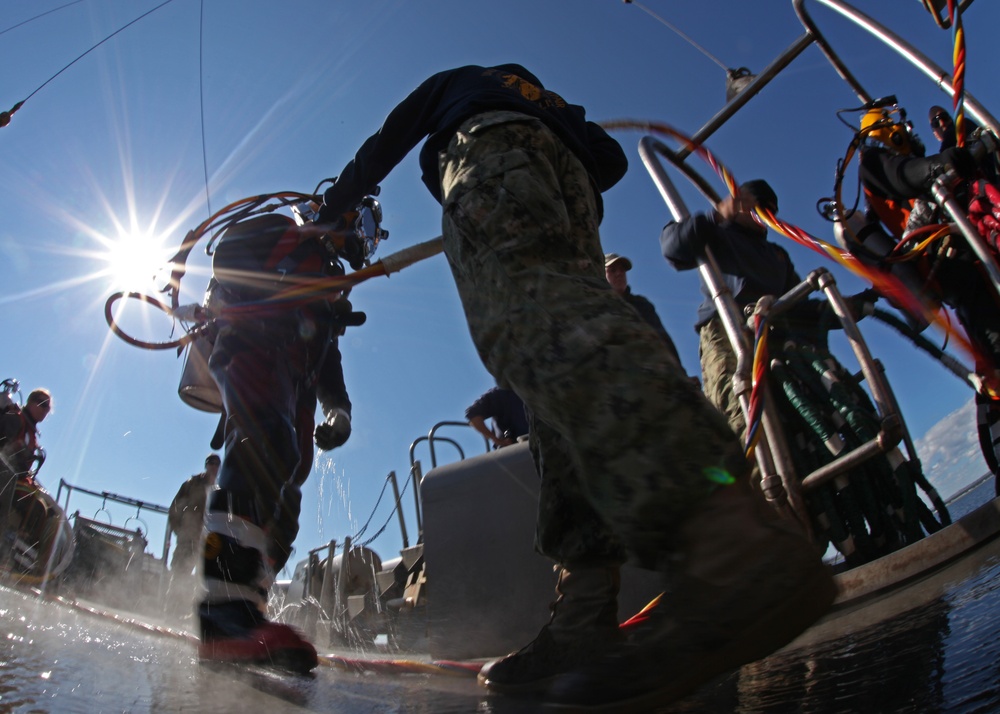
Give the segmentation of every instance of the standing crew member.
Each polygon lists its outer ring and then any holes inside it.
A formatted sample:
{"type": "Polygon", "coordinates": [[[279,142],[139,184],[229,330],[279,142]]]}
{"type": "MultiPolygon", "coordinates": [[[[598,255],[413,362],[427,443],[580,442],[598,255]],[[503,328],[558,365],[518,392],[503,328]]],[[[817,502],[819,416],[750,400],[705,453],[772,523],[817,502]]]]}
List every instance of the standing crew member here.
{"type": "Polygon", "coordinates": [[[521,436],[527,435],[529,431],[528,420],[523,402],[513,390],[494,387],[483,394],[465,410],[465,416],[471,426],[492,443],[495,448],[511,445],[521,436]],[[485,419],[492,419],[495,428],[491,428],[485,424],[485,419]]]}
{"type": "Polygon", "coordinates": [[[633,292],[628,283],[627,272],[632,269],[632,263],[627,257],[621,256],[616,253],[606,253],[605,258],[605,272],[607,280],[617,294],[623,297],[657,333],[665,342],[678,363],[681,364],[680,356],[672,339],[662,323],[652,303],[646,298],[633,292]]]}
{"type": "Polygon", "coordinates": [[[722,417],[686,377],[662,340],[607,283],[598,227],[602,214],[601,193],[622,178],[628,165],[621,147],[575,105],[548,89],[523,66],[510,64],[491,67],[466,66],[433,74],[390,112],[380,130],[368,139],[326,192],[317,230],[341,228],[340,215],[370,191],[426,136],[420,159],[424,183],[442,204],[444,247],[479,355],[500,386],[512,388],[524,401],[533,417],[531,436],[542,480],[536,543],[562,566],[553,618],[531,645],[485,667],[479,680],[492,690],[543,690],[546,701],[571,706],[606,706],[646,697],[675,698],[740,663],[762,657],[789,641],[830,607],[834,584],[819,556],[800,535],[761,519],[746,484],[748,469],[738,442],[722,417]],[[627,550],[644,566],[670,572],[673,584],[666,602],[627,643],[617,644],[617,572],[627,550]],[[559,520],[572,508],[575,518],[559,520]]]}
{"type": "Polygon", "coordinates": [[[213,453],[206,457],[203,472],[192,476],[181,485],[168,510],[168,523],[172,532],[176,535],[176,543],[171,561],[172,578],[176,575],[190,575],[200,553],[203,533],[206,507],[210,491],[214,488],[222,458],[213,453]]]}
{"type": "MultiPolygon", "coordinates": [[[[677,270],[695,269],[707,245],[712,251],[726,286],[740,310],[767,295],[781,296],[801,281],[787,253],[781,246],[767,240],[767,228],[754,219],[752,210],[756,204],[778,213],[777,195],[766,181],[758,179],[742,183],[736,195],[721,200],[713,212],[694,214],[680,221],[670,222],[663,228],[660,239],[662,252],[667,261],[677,270]]],[[[702,280],[701,289],[704,298],[698,309],[695,329],[698,333],[703,386],[706,396],[726,417],[734,432],[743,439],[747,425],[742,408],[734,390],[732,381],[737,369],[737,360],[707,285],[702,280]]]]}

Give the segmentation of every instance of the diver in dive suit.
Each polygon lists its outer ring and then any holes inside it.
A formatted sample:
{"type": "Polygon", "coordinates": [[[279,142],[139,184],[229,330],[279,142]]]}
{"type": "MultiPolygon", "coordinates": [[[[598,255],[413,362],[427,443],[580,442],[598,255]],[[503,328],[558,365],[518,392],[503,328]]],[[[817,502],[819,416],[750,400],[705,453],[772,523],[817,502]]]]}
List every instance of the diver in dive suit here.
{"type": "MultiPolygon", "coordinates": [[[[996,153],[996,140],[988,132],[969,138],[969,144],[982,143],[977,149],[986,158],[980,159],[968,148],[951,144],[936,155],[925,156],[923,146],[908,124],[894,119],[892,110],[873,107],[862,116],[860,126],[865,139],[861,146],[859,173],[867,203],[869,224],[857,235],[882,234],[891,242],[898,241],[924,226],[949,222],[932,195],[932,185],[951,168],[958,180],[951,188],[957,201],[967,209],[975,191],[973,181],[981,177],[991,183],[995,174],[992,155],[996,153]]],[[[975,350],[976,371],[983,381],[976,393],[977,421],[981,449],[988,467],[998,477],[996,493],[1000,494],[1000,402],[988,392],[1000,377],[1000,304],[995,287],[979,258],[956,229],[947,239],[931,247],[924,259],[931,266],[923,272],[931,293],[953,309],[975,350]]]]}
{"type": "MultiPolygon", "coordinates": [[[[52,394],[46,389],[39,388],[30,393],[23,409],[14,406],[6,408],[0,413],[0,537],[12,527],[12,513],[17,507],[15,492],[18,481],[24,479],[34,482],[32,467],[37,459],[38,447],[38,426],[46,417],[53,407],[52,394]]],[[[10,554],[6,549],[0,556],[0,562],[6,561],[10,554]]]]}
{"type": "MultiPolygon", "coordinates": [[[[344,382],[338,339],[346,326],[363,323],[364,313],[355,313],[344,295],[333,301],[315,301],[293,309],[278,304],[221,321],[208,365],[219,388],[225,415],[225,449],[217,486],[208,503],[204,552],[204,597],[198,609],[201,632],[199,655],[202,660],[269,663],[296,671],[308,671],[317,665],[316,650],[292,627],[266,619],[268,587],[289,558],[298,529],[302,486],[312,468],[313,438],[322,451],[345,444],[351,430],[351,405],[344,382]],[[314,429],[317,399],[327,419],[314,429]]],[[[247,303],[267,297],[289,273],[312,276],[342,275],[345,271],[337,256],[315,239],[301,239],[293,222],[281,215],[260,216],[235,224],[225,231],[215,250],[208,303],[247,303]]]]}

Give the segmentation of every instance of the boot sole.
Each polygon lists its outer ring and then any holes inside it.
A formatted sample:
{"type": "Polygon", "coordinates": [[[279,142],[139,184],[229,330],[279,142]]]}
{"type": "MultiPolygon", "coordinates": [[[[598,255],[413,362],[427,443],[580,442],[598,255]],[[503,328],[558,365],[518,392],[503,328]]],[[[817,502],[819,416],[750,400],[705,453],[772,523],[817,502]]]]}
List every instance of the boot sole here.
{"type": "Polygon", "coordinates": [[[319,665],[316,657],[304,652],[290,650],[286,651],[277,651],[266,657],[255,657],[251,658],[219,652],[218,650],[204,651],[199,649],[199,663],[209,667],[219,666],[226,667],[238,667],[242,666],[259,667],[275,671],[301,675],[309,675],[319,665]]]}
{"type": "Polygon", "coordinates": [[[214,672],[225,673],[235,673],[258,674],[270,677],[285,677],[313,679],[316,675],[314,670],[306,662],[300,661],[296,662],[276,659],[265,661],[203,659],[199,659],[199,666],[214,672]]]}
{"type": "Polygon", "coordinates": [[[731,640],[724,648],[693,658],[689,661],[687,674],[660,688],[629,699],[595,705],[567,704],[556,702],[546,702],[546,708],[567,712],[613,712],[622,714],[648,712],[657,706],[662,707],[681,699],[722,674],[746,664],[766,657],[789,643],[830,610],[837,593],[836,585],[826,566],[821,567],[795,593],[753,620],[751,624],[731,640]]]}
{"type": "Polygon", "coordinates": [[[477,683],[491,693],[517,697],[522,697],[543,694],[554,681],[564,673],[560,673],[541,679],[535,680],[530,683],[518,684],[500,684],[493,681],[487,677],[477,676],[477,683]]]}
{"type": "Polygon", "coordinates": [[[477,683],[491,693],[518,697],[535,696],[544,694],[553,682],[582,663],[577,663],[572,666],[567,666],[565,670],[527,682],[515,683],[508,683],[498,682],[489,678],[489,674],[482,671],[477,675],[477,683]]]}
{"type": "Polygon", "coordinates": [[[268,646],[261,642],[231,639],[233,640],[214,640],[200,643],[198,650],[199,660],[205,664],[242,665],[255,666],[299,674],[307,674],[318,665],[318,658],[313,648],[305,646],[268,646]]]}

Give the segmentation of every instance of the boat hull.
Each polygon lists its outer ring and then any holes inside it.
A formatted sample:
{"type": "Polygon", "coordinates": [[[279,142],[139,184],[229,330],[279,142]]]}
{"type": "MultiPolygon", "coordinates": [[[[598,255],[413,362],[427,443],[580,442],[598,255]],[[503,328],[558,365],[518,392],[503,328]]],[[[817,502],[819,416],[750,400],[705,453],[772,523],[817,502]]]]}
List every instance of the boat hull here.
{"type": "MultiPolygon", "coordinates": [[[[424,551],[433,592],[427,597],[427,627],[431,656],[441,658],[488,657],[517,649],[532,639],[549,618],[549,603],[555,598],[553,563],[533,550],[539,480],[526,444],[519,444],[431,470],[422,480],[421,495],[424,517],[424,551]]],[[[863,609],[867,604],[908,586],[959,560],[972,557],[1000,535],[1000,498],[995,498],[946,527],[909,546],[837,575],[839,593],[832,613],[813,628],[819,632],[823,622],[838,618],[838,612],[863,609]]],[[[627,565],[623,570],[618,619],[625,620],[655,597],[663,587],[658,574],[627,565]]],[[[831,633],[838,636],[866,618],[860,617],[842,621],[831,633]]],[[[892,617],[906,607],[903,599],[895,609],[881,608],[879,618],[892,617]]]]}

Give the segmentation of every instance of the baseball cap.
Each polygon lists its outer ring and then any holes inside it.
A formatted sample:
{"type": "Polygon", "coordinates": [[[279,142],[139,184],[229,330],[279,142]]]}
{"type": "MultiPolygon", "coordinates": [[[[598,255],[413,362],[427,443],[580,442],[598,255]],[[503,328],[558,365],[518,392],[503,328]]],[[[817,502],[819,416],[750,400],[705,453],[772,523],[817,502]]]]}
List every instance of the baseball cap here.
{"type": "Polygon", "coordinates": [[[627,271],[632,268],[632,264],[629,259],[616,253],[605,253],[605,267],[607,268],[618,262],[624,262],[624,269],[627,271]]]}
{"type": "Polygon", "coordinates": [[[740,187],[741,191],[745,191],[753,196],[762,207],[769,209],[776,214],[778,210],[778,202],[777,195],[769,184],[760,178],[743,183],[740,187]]]}

